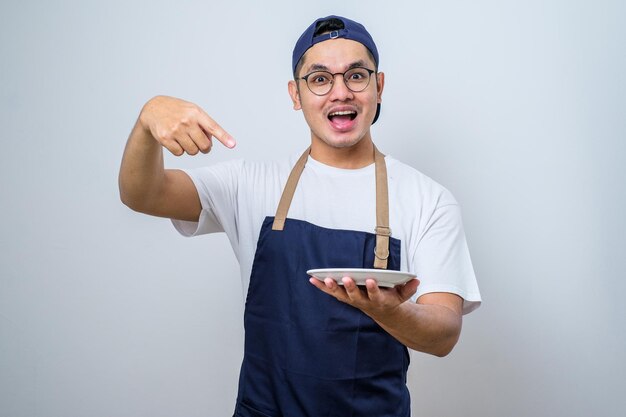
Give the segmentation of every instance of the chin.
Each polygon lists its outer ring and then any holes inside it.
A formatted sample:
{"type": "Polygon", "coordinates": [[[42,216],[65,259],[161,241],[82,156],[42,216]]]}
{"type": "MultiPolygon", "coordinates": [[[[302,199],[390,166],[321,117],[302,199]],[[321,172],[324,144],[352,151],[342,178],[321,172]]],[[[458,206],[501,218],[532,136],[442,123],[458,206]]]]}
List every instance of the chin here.
{"type": "Polygon", "coordinates": [[[364,139],[368,136],[368,132],[358,131],[354,130],[349,132],[336,132],[331,130],[331,131],[322,132],[322,135],[315,135],[317,138],[328,146],[339,149],[349,148],[354,146],[360,143],[364,139]]]}
{"type": "Polygon", "coordinates": [[[322,141],[326,144],[331,147],[340,149],[345,148],[349,148],[354,146],[358,144],[364,137],[360,137],[358,138],[323,138],[322,141]]]}

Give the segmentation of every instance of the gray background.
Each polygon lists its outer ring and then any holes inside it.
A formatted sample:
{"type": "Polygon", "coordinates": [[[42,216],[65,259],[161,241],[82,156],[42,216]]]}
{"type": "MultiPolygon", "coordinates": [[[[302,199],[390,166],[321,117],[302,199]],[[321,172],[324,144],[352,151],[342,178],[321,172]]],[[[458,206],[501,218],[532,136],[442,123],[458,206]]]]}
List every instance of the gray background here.
{"type": "Polygon", "coordinates": [[[462,204],[467,235],[485,304],[466,318],[461,343],[444,360],[414,353],[410,383],[415,416],[625,416],[624,381],[626,344],[624,294],[626,99],[625,4],[620,1],[409,1],[225,2],[188,0],[179,2],[3,1],[0,7],[0,189],[2,193],[0,231],[0,417],[81,416],[228,416],[232,411],[242,350],[242,297],[237,265],[224,235],[181,238],[166,220],[135,214],[118,201],[117,174],[125,140],[144,102],[158,93],[182,97],[199,104],[240,141],[235,151],[218,146],[209,156],[166,158],[167,166],[194,167],[233,157],[265,159],[302,150],[309,140],[302,115],[292,110],[287,91],[292,46],[301,32],[315,17],[342,13],[364,22],[377,41],[387,82],[382,116],[372,132],[380,148],[446,185],[462,204]]]}

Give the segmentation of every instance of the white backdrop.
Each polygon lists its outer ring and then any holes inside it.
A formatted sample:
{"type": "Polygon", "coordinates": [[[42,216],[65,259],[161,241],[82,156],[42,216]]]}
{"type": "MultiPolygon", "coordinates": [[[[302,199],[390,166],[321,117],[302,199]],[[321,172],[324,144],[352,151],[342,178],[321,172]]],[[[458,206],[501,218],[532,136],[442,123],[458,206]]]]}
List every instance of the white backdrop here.
{"type": "Polygon", "coordinates": [[[239,140],[235,151],[217,146],[209,156],[166,158],[168,167],[200,166],[231,157],[263,159],[304,149],[309,134],[301,114],[293,111],[287,93],[292,45],[306,26],[320,15],[342,14],[363,22],[376,39],[387,80],[382,115],[372,132],[382,151],[410,164],[448,187],[461,203],[469,243],[484,300],[482,308],[465,318],[462,340],[450,356],[440,359],[414,353],[410,380],[415,416],[626,416],[624,388],[626,338],[624,320],[626,214],[626,100],[625,3],[617,0],[435,1],[386,2],[374,1],[261,2],[221,1],[24,1],[0,4],[0,181],[2,218],[0,225],[0,417],[231,416],[242,349],[243,302],[237,264],[224,235],[182,239],[166,220],[139,215],[122,206],[117,192],[117,174],[125,140],[144,102],[156,94],[175,95],[198,103],[239,140]],[[256,71],[264,71],[261,85],[251,80],[256,71]]]}

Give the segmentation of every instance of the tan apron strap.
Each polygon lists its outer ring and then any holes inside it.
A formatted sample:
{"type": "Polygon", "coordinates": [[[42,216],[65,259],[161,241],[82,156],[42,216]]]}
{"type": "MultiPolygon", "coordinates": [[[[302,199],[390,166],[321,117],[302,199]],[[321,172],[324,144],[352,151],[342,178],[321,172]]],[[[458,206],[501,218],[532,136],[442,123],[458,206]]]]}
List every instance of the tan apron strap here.
{"type": "Polygon", "coordinates": [[[272,227],[272,230],[283,230],[293,196],[297,185],[304,168],[310,152],[310,147],[308,147],[298,160],[295,165],[290,174],[280,199],[272,227]]]}
{"type": "MultiPolygon", "coordinates": [[[[389,239],[391,235],[391,231],[389,227],[389,211],[388,190],[386,165],[384,156],[374,145],[375,174],[376,182],[376,242],[375,251],[374,268],[381,269],[386,269],[389,255],[389,239]]],[[[283,231],[285,223],[294,193],[308,158],[310,151],[309,146],[297,161],[289,176],[279,202],[272,228],[272,230],[283,231]]]]}
{"type": "Polygon", "coordinates": [[[374,268],[379,269],[386,269],[389,255],[389,242],[391,234],[391,230],[389,226],[389,211],[388,188],[388,182],[386,166],[384,156],[374,145],[374,152],[376,176],[376,242],[375,251],[374,268]]]}

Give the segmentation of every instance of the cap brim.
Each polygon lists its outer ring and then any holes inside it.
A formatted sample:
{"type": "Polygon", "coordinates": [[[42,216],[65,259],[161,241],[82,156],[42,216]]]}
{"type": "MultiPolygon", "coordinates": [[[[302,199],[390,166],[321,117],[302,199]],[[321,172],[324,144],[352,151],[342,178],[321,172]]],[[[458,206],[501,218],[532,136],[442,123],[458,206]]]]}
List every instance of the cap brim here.
{"type": "Polygon", "coordinates": [[[378,120],[380,114],[381,108],[381,103],[378,103],[377,106],[377,110],[375,116],[373,120],[372,125],[378,120]]]}

